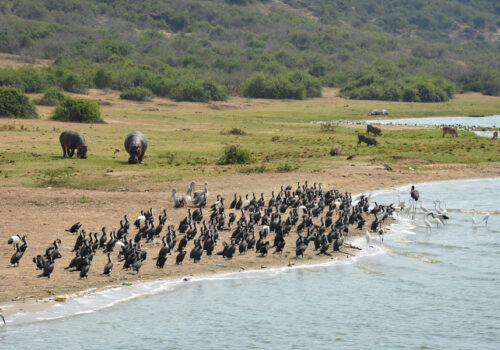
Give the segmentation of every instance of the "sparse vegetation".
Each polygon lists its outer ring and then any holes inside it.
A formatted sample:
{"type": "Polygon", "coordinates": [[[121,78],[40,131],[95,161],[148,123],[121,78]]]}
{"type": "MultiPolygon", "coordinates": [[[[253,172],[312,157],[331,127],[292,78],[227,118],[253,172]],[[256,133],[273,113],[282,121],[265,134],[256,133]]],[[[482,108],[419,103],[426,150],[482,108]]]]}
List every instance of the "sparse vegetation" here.
{"type": "Polygon", "coordinates": [[[239,169],[239,172],[244,174],[259,173],[264,173],[266,170],[267,169],[265,165],[258,165],[254,166],[246,166],[239,169]]]}
{"type": "Polygon", "coordinates": [[[218,165],[241,164],[246,164],[251,162],[252,158],[251,153],[247,150],[243,149],[237,145],[231,145],[226,147],[223,151],[221,156],[218,161],[218,165]]]}
{"type": "Polygon", "coordinates": [[[98,104],[95,102],[90,100],[66,97],[58,106],[55,110],[52,119],[58,121],[74,122],[87,123],[102,123],[104,122],[101,116],[101,113],[98,104]]]}
{"type": "Polygon", "coordinates": [[[226,131],[227,130],[222,130],[221,133],[223,135],[232,135],[243,136],[248,134],[243,130],[238,128],[233,128],[226,131]]]}
{"type": "Polygon", "coordinates": [[[289,172],[297,169],[297,166],[295,166],[291,164],[287,161],[287,162],[279,164],[277,168],[276,169],[277,172],[289,172]]]}
{"type": "Polygon", "coordinates": [[[38,171],[43,178],[41,182],[42,186],[58,186],[65,185],[71,176],[75,172],[71,169],[66,167],[64,168],[53,168],[45,169],[38,171]]]}
{"type": "Polygon", "coordinates": [[[0,135],[7,146],[0,154],[0,176],[9,182],[30,186],[44,184],[48,177],[39,172],[46,169],[74,166],[76,171],[65,182],[63,177],[58,185],[80,188],[115,187],[130,184],[161,182],[171,180],[249,173],[288,171],[295,169],[302,171],[314,171],[337,166],[337,162],[344,162],[347,155],[356,155],[352,162],[388,163],[395,169],[401,169],[407,164],[425,171],[440,163],[473,165],[484,162],[500,162],[498,142],[476,136],[471,132],[461,131],[458,138],[441,138],[442,132],[433,128],[421,130],[411,129],[402,130],[382,127],[384,136],[377,138],[380,145],[376,148],[363,146],[357,147],[357,131],[364,132],[366,126],[345,126],[334,121],[368,119],[367,112],[373,108],[388,108],[392,118],[421,117],[432,115],[465,115],[474,114],[491,115],[498,111],[499,98],[471,94],[459,96],[446,103],[432,104],[374,101],[356,101],[348,105],[331,103],[332,91],[326,91],[327,97],[311,101],[249,101],[241,99],[232,100],[230,105],[241,103],[246,108],[214,110],[211,104],[179,108],[178,104],[161,105],[161,113],[143,110],[143,106],[113,101],[113,105],[100,107],[109,124],[101,125],[83,123],[75,126],[43,121],[0,119],[0,135]],[[63,159],[58,139],[61,132],[69,128],[74,129],[85,135],[89,149],[89,158],[82,163],[73,159],[63,159]],[[148,136],[147,166],[130,169],[127,163],[128,155],[123,148],[123,139],[132,130],[139,130],[148,136]],[[248,164],[218,164],[228,142],[248,152],[252,158],[248,164]],[[310,121],[333,120],[336,125],[334,133],[320,132],[319,125],[310,121]],[[235,127],[244,131],[246,135],[221,136],[221,130],[228,131],[235,127]],[[330,157],[331,147],[336,144],[342,145],[342,156],[330,157]]]}

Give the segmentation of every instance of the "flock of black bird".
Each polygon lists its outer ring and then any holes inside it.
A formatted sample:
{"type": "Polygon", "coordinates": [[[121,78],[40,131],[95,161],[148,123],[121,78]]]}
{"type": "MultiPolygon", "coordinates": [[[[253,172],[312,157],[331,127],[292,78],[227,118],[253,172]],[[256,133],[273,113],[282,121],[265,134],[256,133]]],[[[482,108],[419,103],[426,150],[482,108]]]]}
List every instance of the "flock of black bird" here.
{"type": "MultiPolygon", "coordinates": [[[[285,238],[294,232],[297,236],[295,243],[295,258],[302,258],[312,242],[312,249],[319,255],[341,250],[345,238],[353,228],[362,229],[371,215],[375,216],[368,228],[373,232],[379,232],[384,221],[395,209],[392,204],[387,206],[375,204],[371,210],[368,198],[363,194],[354,205],[350,193],[341,193],[337,190],[324,190],[319,183],[309,187],[306,180],[304,185],[281,187],[277,194],[273,191],[270,198],[266,201],[262,192],[257,199],[255,193],[247,194],[245,200],[236,194],[227,208],[223,197],[218,195],[216,200],[207,211],[207,190],[197,208],[189,208],[186,217],[176,225],[167,225],[167,212],[166,208],[156,219],[152,208],[141,212],[137,219],[131,224],[126,215],[120,222],[120,227],[108,233],[104,226],[99,237],[97,232],[86,232],[79,221],[66,231],[77,236],[73,248],[74,257],[65,269],[79,272],[80,279],[87,278],[94,256],[100,251],[108,256],[108,260],[101,275],[109,276],[114,268],[110,253],[117,252],[123,268],[137,275],[148,256],[145,246],[150,245],[161,238],[162,246],[154,258],[157,268],[164,268],[169,256],[175,253],[175,262],[178,266],[185,261],[188,243],[193,240],[193,246],[189,253],[189,257],[195,264],[205,256],[219,255],[228,260],[253,250],[259,257],[265,257],[269,253],[283,253],[286,243],[285,238]],[[222,243],[222,250],[215,252],[222,231],[232,231],[230,238],[222,243]]],[[[45,252],[33,258],[36,268],[42,271],[37,277],[50,277],[54,270],[55,261],[62,257],[60,250],[61,240],[57,238],[46,248],[45,252]]],[[[12,255],[9,266],[18,266],[28,246],[27,236],[11,236],[8,243],[15,246],[16,252],[12,255]]]]}

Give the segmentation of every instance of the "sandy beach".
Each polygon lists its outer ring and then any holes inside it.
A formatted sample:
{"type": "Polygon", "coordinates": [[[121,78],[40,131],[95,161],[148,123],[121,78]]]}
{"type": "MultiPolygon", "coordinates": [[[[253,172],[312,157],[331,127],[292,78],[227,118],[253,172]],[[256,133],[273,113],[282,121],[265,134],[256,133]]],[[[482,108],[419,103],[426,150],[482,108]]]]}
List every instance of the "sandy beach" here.
{"type": "MultiPolygon", "coordinates": [[[[283,254],[270,254],[265,258],[258,257],[254,251],[235,256],[232,260],[224,260],[221,256],[203,257],[197,265],[187,258],[182,265],[175,265],[175,253],[169,256],[164,269],[157,269],[153,260],[162,245],[158,239],[153,243],[143,245],[149,255],[138,275],[122,270],[115,251],[112,255],[115,266],[110,277],[100,276],[107,257],[100,251],[96,253],[87,280],[78,280],[78,272],[71,273],[64,269],[75,255],[70,252],[77,237],[64,231],[79,220],[87,232],[97,232],[100,238],[102,226],[107,226],[108,232],[119,227],[119,222],[126,213],[133,221],[142,210],[153,209],[156,218],[165,207],[168,214],[167,224],[176,226],[186,215],[187,209],[174,209],[170,196],[173,187],[183,191],[190,181],[184,181],[145,184],[127,188],[89,189],[47,188],[34,188],[11,186],[7,183],[0,184],[2,226],[0,232],[0,309],[5,316],[24,311],[32,311],[50,306],[55,296],[68,295],[75,296],[128,282],[134,283],[159,279],[178,279],[184,276],[194,276],[269,268],[294,264],[313,264],[331,259],[341,259],[354,255],[358,250],[345,245],[341,251],[329,256],[318,256],[310,246],[302,259],[295,259],[295,243],[296,235],[294,231],[286,238],[286,245],[283,254]],[[62,242],[62,258],[57,261],[51,279],[35,277],[39,274],[32,261],[32,257],[42,253],[58,237],[62,242]],[[14,234],[28,235],[28,247],[19,267],[6,267],[14,250],[6,241],[14,234]]],[[[205,180],[208,184],[210,205],[220,193],[225,199],[228,207],[235,192],[243,196],[250,191],[263,194],[267,200],[273,190],[278,191],[281,185],[292,185],[295,189],[297,182],[322,183],[324,190],[337,189],[342,192],[360,193],[407,184],[428,181],[499,176],[500,168],[499,164],[457,165],[435,165],[424,167],[420,171],[400,170],[389,172],[379,164],[345,162],[337,167],[317,172],[299,172],[228,176],[224,177],[196,179],[199,189],[205,180]]],[[[223,240],[227,240],[233,231],[223,231],[214,252],[221,251],[223,240]]],[[[364,232],[353,230],[349,233],[348,242],[364,232]]],[[[190,251],[193,244],[191,240],[185,250],[190,251]]],[[[135,234],[135,229],[130,229],[131,234],[135,234]]]]}

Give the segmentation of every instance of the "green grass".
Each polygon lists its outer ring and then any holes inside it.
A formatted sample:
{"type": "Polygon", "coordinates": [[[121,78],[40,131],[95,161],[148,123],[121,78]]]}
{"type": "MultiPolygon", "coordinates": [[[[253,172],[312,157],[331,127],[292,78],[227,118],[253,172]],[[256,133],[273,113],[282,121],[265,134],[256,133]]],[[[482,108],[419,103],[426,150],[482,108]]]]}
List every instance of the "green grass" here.
{"type": "Polygon", "coordinates": [[[476,137],[472,132],[462,132],[459,138],[441,137],[441,131],[436,129],[384,130],[378,147],[357,146],[357,129],[339,126],[328,132],[322,131],[320,125],[308,123],[314,120],[364,119],[371,108],[387,108],[393,117],[420,117],[432,115],[496,114],[500,109],[500,99],[467,94],[444,104],[397,103],[354,101],[340,102],[333,106],[326,98],[304,101],[252,101],[249,108],[233,110],[214,109],[212,104],[203,106],[183,104],[186,108],[161,107],[161,111],[145,112],[142,105],[133,104],[117,107],[101,107],[106,124],[69,124],[46,120],[31,120],[15,121],[0,118],[0,178],[4,185],[15,183],[28,186],[107,187],[121,186],[127,183],[154,182],[206,176],[216,176],[237,173],[253,173],[300,170],[314,170],[333,166],[345,161],[345,156],[331,157],[328,152],[335,143],[341,145],[343,155],[356,154],[353,161],[388,162],[394,169],[441,163],[458,163],[471,164],[500,161],[500,144],[487,138],[476,137]],[[58,138],[61,132],[70,129],[84,133],[89,149],[87,160],[63,158],[58,138]],[[123,144],[125,136],[132,130],[142,130],[150,143],[143,164],[130,165],[123,144]],[[229,145],[238,145],[252,153],[251,163],[246,165],[216,165],[223,151],[229,145]],[[221,134],[220,130],[230,130],[234,128],[245,130],[246,135],[221,134]],[[115,148],[121,151],[115,154],[115,148]]]}

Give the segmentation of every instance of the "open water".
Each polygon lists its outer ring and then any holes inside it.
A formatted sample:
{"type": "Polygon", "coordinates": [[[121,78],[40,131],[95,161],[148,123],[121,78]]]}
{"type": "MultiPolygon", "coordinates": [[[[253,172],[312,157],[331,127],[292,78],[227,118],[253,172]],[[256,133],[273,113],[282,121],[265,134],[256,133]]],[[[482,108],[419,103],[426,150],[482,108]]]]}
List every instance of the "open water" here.
{"type": "MultiPolygon", "coordinates": [[[[231,274],[194,279],[188,282],[174,281],[160,281],[113,289],[68,302],[38,313],[13,315],[7,320],[8,326],[0,326],[0,349],[221,349],[498,349],[500,345],[500,178],[416,184],[424,207],[434,211],[433,200],[441,200],[441,207],[446,206],[450,218],[444,227],[437,228],[431,217],[433,228],[427,233],[420,208],[414,221],[405,215],[389,227],[383,243],[376,236],[370,248],[363,239],[356,242],[364,250],[356,258],[307,267],[288,268],[231,274]],[[487,224],[481,220],[489,211],[490,217],[487,224]],[[471,224],[474,216],[478,224],[471,224]]],[[[398,193],[403,201],[409,198],[409,186],[373,193],[372,201],[398,204],[398,193]]]]}

